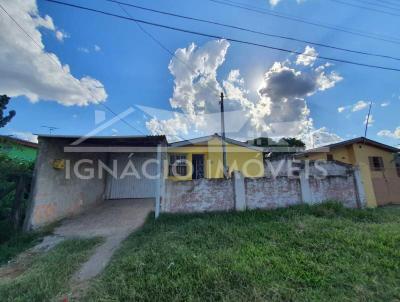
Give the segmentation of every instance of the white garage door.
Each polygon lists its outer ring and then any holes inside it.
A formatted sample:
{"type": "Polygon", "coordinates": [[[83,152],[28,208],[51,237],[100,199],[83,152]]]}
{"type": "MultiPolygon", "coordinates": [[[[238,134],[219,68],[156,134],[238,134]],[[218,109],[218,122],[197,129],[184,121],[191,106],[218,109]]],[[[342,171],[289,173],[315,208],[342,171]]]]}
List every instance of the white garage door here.
{"type": "Polygon", "coordinates": [[[117,178],[109,174],[107,184],[107,198],[110,199],[145,198],[155,198],[157,179],[156,180],[157,171],[156,154],[149,153],[137,154],[139,153],[131,154],[122,153],[118,154],[111,154],[109,163],[109,167],[112,167],[113,163],[117,165],[117,178]]]}

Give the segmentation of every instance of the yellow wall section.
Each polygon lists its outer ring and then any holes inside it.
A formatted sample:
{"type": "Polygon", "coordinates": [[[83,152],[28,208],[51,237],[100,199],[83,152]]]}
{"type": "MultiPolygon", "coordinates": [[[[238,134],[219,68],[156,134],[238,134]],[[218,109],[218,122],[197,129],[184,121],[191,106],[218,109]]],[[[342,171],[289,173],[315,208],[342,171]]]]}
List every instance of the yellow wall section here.
{"type": "MultiPolygon", "coordinates": [[[[193,154],[204,154],[205,168],[205,178],[223,178],[223,170],[222,149],[221,140],[217,138],[213,138],[207,142],[204,142],[203,145],[198,145],[168,148],[168,154],[185,154],[188,161],[191,163],[193,154]]],[[[240,146],[227,143],[226,145],[227,155],[227,162],[230,172],[237,170],[242,172],[245,177],[260,177],[264,176],[263,153],[260,151],[240,146]]],[[[188,167],[188,172],[186,176],[178,177],[174,177],[168,176],[168,179],[177,180],[192,180],[192,168],[190,164],[188,167]]],[[[165,170],[168,174],[168,165],[165,170]]]]}
{"type": "Polygon", "coordinates": [[[367,200],[367,206],[372,207],[377,207],[377,202],[373,186],[372,178],[391,178],[395,179],[398,178],[400,183],[400,178],[398,177],[394,161],[394,154],[383,149],[365,144],[352,144],[354,145],[340,147],[332,149],[328,152],[311,153],[302,159],[315,160],[319,160],[317,159],[326,160],[327,158],[327,154],[333,154],[333,159],[339,161],[357,166],[359,166],[367,200]],[[371,171],[369,164],[369,157],[373,156],[378,156],[383,158],[385,172],[379,171],[371,171]]]}

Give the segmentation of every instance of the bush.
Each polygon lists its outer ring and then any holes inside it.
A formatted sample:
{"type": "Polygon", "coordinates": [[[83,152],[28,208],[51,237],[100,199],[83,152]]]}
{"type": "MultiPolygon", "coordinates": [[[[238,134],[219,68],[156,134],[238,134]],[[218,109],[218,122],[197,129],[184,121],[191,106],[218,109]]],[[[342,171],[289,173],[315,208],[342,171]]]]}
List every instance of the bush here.
{"type": "Polygon", "coordinates": [[[14,229],[9,220],[14,200],[16,183],[17,178],[24,174],[29,180],[26,185],[26,188],[20,211],[22,215],[21,220],[22,222],[27,205],[30,183],[30,178],[33,172],[34,163],[18,159],[11,158],[4,154],[0,154],[0,243],[4,242],[11,238],[14,232],[14,229]]]}

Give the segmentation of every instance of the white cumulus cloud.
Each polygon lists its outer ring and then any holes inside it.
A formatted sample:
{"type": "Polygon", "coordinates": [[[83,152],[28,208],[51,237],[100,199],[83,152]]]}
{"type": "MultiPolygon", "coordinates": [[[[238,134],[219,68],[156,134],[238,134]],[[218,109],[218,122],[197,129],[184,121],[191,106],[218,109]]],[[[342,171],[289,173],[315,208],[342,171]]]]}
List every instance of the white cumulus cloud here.
{"type": "Polygon", "coordinates": [[[303,53],[302,54],[297,56],[296,64],[299,65],[309,66],[313,66],[318,56],[318,54],[314,48],[307,45],[303,53]]]}
{"type": "Polygon", "coordinates": [[[377,133],[378,136],[387,137],[391,138],[400,139],[400,126],[393,131],[387,130],[382,130],[377,133]]]}
{"type": "Polygon", "coordinates": [[[23,140],[28,141],[35,143],[38,143],[38,139],[37,135],[35,135],[30,132],[18,131],[14,131],[13,133],[12,131],[12,136],[14,136],[18,138],[23,140]]]}
{"type": "Polygon", "coordinates": [[[34,42],[3,12],[1,12],[0,23],[0,91],[12,97],[25,95],[30,101],[35,102],[41,100],[55,101],[63,105],[87,105],[91,103],[99,103],[105,101],[107,96],[104,86],[101,82],[89,76],[83,77],[79,79],[73,76],[68,65],[63,65],[55,54],[46,52],[39,29],[43,28],[55,32],[56,37],[61,38],[62,31],[58,35],[51,17],[47,15],[42,17],[39,13],[35,0],[0,0],[1,4],[8,12],[24,29],[32,37],[34,42]]]}
{"type": "Polygon", "coordinates": [[[369,114],[369,118],[367,114],[365,117],[364,124],[367,124],[368,121],[368,126],[372,126],[373,125],[375,121],[372,114],[370,116],[369,114]]]}
{"type": "MultiPolygon", "coordinates": [[[[235,69],[229,71],[226,78],[221,80],[221,85],[217,79],[218,70],[224,62],[230,45],[226,40],[211,41],[200,47],[192,43],[186,48],[179,49],[175,52],[176,56],[171,59],[169,66],[171,73],[174,77],[174,87],[173,94],[169,101],[173,110],[179,110],[170,115],[159,112],[160,116],[147,112],[152,117],[146,124],[149,130],[155,134],[166,133],[171,139],[193,134],[206,135],[219,131],[219,106],[218,97],[221,91],[225,91],[226,127],[228,136],[239,138],[246,138],[260,136],[280,137],[285,136],[305,136],[315,131],[307,104],[306,98],[314,94],[334,87],[342,78],[338,73],[326,70],[331,65],[323,65],[313,69],[310,65],[304,70],[296,70],[296,62],[276,62],[265,72],[263,82],[256,96],[250,96],[244,79],[239,70],[235,69]]],[[[319,131],[325,139],[319,141],[328,141],[329,133],[325,128],[319,131]]],[[[338,137],[332,134],[332,140],[337,141],[338,137]]]]}
{"type": "Polygon", "coordinates": [[[71,36],[67,33],[61,30],[56,30],[55,33],[56,39],[61,42],[65,41],[63,40],[65,39],[70,37],[71,36]]]}
{"type": "Polygon", "coordinates": [[[367,108],[368,107],[368,103],[364,101],[361,100],[359,101],[352,106],[352,112],[355,112],[360,111],[367,108]]]}
{"type": "MultiPolygon", "coordinates": [[[[281,0],[269,0],[269,2],[270,6],[274,7],[280,3],[281,2],[283,1],[281,0]]],[[[299,4],[304,2],[307,0],[297,0],[295,1],[299,4]]]]}

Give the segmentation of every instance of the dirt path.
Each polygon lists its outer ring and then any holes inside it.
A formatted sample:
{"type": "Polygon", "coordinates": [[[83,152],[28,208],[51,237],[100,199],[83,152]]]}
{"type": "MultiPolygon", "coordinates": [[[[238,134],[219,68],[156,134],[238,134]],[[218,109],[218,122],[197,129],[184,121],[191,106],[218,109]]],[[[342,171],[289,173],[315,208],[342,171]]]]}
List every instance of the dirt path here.
{"type": "Polygon", "coordinates": [[[63,221],[61,225],[54,230],[54,236],[60,238],[81,238],[104,237],[104,242],[96,248],[94,252],[91,256],[72,277],[71,284],[71,291],[67,296],[59,299],[61,302],[67,298],[74,301],[79,299],[83,295],[87,288],[90,280],[100,274],[107,265],[115,251],[118,249],[122,241],[134,231],[142,226],[147,217],[154,208],[154,200],[150,199],[130,200],[109,200],[79,216],[63,221]]]}
{"type": "Polygon", "coordinates": [[[128,200],[109,200],[79,216],[64,221],[61,226],[55,229],[54,234],[65,238],[79,238],[102,237],[105,239],[104,243],[97,247],[93,254],[89,259],[74,276],[74,280],[81,282],[88,280],[96,276],[105,268],[115,251],[126,237],[132,232],[142,226],[149,213],[153,210],[154,201],[151,199],[128,200]]]}

